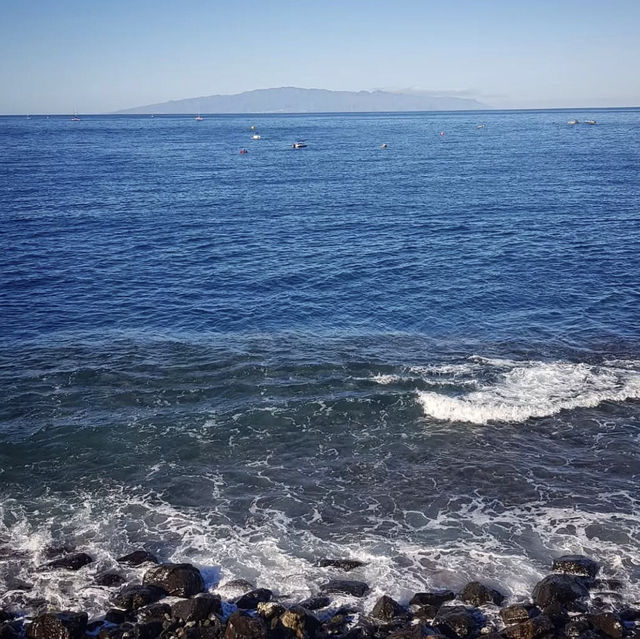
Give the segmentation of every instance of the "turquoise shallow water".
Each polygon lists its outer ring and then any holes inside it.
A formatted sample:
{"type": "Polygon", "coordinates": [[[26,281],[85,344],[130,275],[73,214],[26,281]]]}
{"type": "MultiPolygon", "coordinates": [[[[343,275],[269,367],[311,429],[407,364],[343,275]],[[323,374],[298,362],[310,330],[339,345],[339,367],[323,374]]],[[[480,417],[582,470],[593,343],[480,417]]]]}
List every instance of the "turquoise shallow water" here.
{"type": "Polygon", "coordinates": [[[0,173],[0,497],[0,543],[5,599],[24,602],[38,596],[97,609],[109,594],[86,584],[132,545],[145,545],[165,559],[186,559],[205,567],[210,581],[244,577],[268,586],[308,595],[327,575],[311,565],[320,556],[351,556],[368,562],[358,575],[399,598],[426,585],[456,587],[471,577],[498,582],[514,596],[526,592],[546,569],[550,556],[573,551],[596,555],[633,593],[640,571],[638,501],[634,487],[640,468],[640,365],[639,208],[640,110],[289,116],[207,116],[202,123],[187,117],[0,118],[3,158],[0,173]],[[93,553],[98,561],[59,591],[47,576],[33,574],[48,544],[65,541],[93,553]],[[597,126],[565,124],[572,117],[598,120],[597,126]],[[309,147],[293,151],[290,143],[302,137],[309,147]],[[35,584],[30,592],[19,586],[21,578],[35,584]],[[263,139],[250,140],[252,123],[263,139]]]}

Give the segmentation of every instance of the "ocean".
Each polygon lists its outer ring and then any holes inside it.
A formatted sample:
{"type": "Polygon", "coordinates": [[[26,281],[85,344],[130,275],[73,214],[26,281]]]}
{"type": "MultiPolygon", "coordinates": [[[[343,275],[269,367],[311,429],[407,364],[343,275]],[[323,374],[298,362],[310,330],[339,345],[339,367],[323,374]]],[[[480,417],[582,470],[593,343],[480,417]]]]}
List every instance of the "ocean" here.
{"type": "Polygon", "coordinates": [[[201,568],[210,587],[240,578],[292,597],[313,595],[332,572],[314,565],[321,558],[353,558],[366,563],[349,575],[371,585],[365,608],[384,592],[405,603],[412,593],[430,588],[459,588],[472,578],[497,586],[513,600],[526,595],[561,553],[584,553],[603,563],[602,575],[621,580],[626,597],[640,597],[640,109],[617,110],[364,114],[167,117],[163,116],[0,117],[0,603],[30,610],[44,602],[97,614],[108,606],[112,591],[94,584],[96,574],[117,566],[116,557],[142,546],[165,561],[189,561],[201,568]],[[54,546],[87,551],[96,561],[77,573],[40,572],[54,546]]]}

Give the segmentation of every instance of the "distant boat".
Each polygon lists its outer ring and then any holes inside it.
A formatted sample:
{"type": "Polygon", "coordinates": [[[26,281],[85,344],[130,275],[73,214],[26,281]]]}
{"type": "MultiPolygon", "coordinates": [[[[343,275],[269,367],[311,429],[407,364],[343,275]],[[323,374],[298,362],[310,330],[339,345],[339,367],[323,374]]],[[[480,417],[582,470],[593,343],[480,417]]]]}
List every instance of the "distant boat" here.
{"type": "Polygon", "coordinates": [[[383,143],[381,146],[382,149],[387,149],[388,147],[387,143],[383,143]]]}
{"type": "Polygon", "coordinates": [[[77,114],[73,114],[75,115],[71,118],[71,121],[80,121],[80,119],[77,114]]]}
{"type": "Polygon", "coordinates": [[[255,140],[260,140],[261,138],[261,136],[257,133],[256,133],[252,135],[252,139],[255,140]]]}
{"type": "Polygon", "coordinates": [[[485,128],[485,124],[482,123],[477,125],[477,129],[481,129],[485,128]]]}
{"type": "Polygon", "coordinates": [[[587,120],[583,123],[590,125],[595,125],[597,124],[595,120],[587,120]]]}
{"type": "Polygon", "coordinates": [[[293,143],[292,146],[295,149],[306,148],[307,146],[307,144],[303,141],[297,141],[293,143]]]}
{"type": "Polygon", "coordinates": [[[202,121],[205,119],[199,114],[197,114],[197,116],[195,118],[196,121],[202,121]]]}
{"type": "Polygon", "coordinates": [[[247,149],[243,148],[241,149],[240,149],[239,153],[242,154],[246,154],[248,153],[247,149]]]}
{"type": "Polygon", "coordinates": [[[579,121],[574,119],[567,121],[568,126],[569,125],[575,125],[579,123],[579,121]]]}

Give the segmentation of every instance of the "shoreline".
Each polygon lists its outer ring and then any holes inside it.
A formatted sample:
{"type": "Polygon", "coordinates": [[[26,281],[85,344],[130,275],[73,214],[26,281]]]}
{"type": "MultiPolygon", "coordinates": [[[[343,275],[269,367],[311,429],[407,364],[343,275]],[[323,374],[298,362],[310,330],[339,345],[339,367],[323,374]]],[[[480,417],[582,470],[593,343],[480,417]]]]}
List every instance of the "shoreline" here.
{"type": "MultiPolygon", "coordinates": [[[[446,639],[472,639],[483,636],[492,639],[538,639],[556,637],[576,639],[637,639],[640,635],[640,602],[625,600],[620,580],[599,578],[600,564],[583,555],[568,555],[553,559],[548,575],[536,584],[527,600],[506,597],[503,591],[478,581],[467,583],[458,593],[446,588],[414,593],[408,601],[397,601],[383,594],[370,609],[358,604],[380,584],[370,584],[353,578],[348,574],[366,564],[353,559],[319,559],[314,566],[330,570],[326,583],[312,596],[303,601],[239,579],[208,585],[203,573],[190,563],[159,563],[156,557],[145,550],[136,550],[116,560],[123,570],[110,570],[96,576],[95,586],[110,590],[110,606],[93,619],[83,610],[59,610],[44,599],[29,612],[16,605],[0,605],[0,639],[82,639],[88,637],[103,639],[178,639],[328,639],[424,639],[431,636],[446,639]],[[142,570],[140,582],[129,582],[123,574],[128,567],[142,570]]],[[[95,561],[89,554],[52,548],[53,559],[38,568],[39,572],[58,571],[60,589],[65,588],[63,575],[78,572],[95,561]]]]}

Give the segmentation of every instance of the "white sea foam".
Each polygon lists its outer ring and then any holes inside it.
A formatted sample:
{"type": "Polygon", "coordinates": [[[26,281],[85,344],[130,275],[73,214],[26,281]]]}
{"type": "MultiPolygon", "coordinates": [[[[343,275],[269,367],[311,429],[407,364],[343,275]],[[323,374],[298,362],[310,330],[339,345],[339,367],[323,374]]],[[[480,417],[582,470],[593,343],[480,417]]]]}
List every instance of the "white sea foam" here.
{"type": "MultiPolygon", "coordinates": [[[[640,362],[608,362],[599,366],[582,363],[498,360],[481,360],[485,374],[492,379],[473,392],[458,397],[430,391],[418,391],[418,399],[426,415],[442,420],[467,422],[482,424],[492,421],[522,422],[530,418],[550,416],[564,410],[594,407],[605,401],[621,402],[630,399],[640,399],[640,362]]],[[[470,367],[476,368],[478,361],[470,362],[470,367]]]]}

